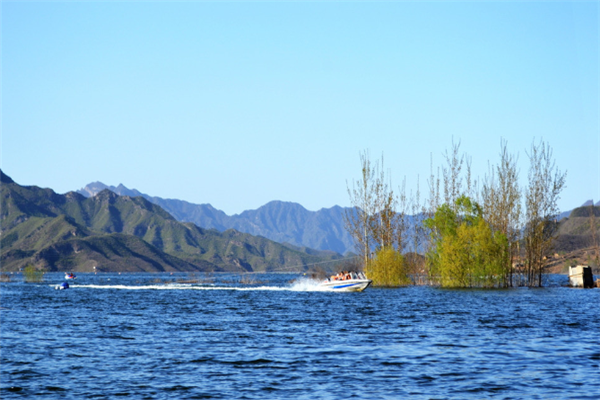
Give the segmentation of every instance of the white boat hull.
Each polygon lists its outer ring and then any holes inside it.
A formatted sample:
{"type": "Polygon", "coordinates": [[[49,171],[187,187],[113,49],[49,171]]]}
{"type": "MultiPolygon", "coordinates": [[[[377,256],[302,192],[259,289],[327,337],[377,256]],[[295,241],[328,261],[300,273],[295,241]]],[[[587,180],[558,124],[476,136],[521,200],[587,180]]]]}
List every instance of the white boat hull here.
{"type": "Polygon", "coordinates": [[[366,279],[351,279],[347,280],[342,280],[326,281],[319,284],[321,288],[333,291],[348,292],[359,292],[365,290],[372,282],[372,280],[366,279]]]}

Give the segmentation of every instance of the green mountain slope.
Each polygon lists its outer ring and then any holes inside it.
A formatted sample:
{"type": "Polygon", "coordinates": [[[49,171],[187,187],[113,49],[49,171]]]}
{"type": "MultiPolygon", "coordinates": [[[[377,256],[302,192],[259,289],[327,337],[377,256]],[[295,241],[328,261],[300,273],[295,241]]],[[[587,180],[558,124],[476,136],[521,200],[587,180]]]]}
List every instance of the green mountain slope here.
{"type": "Polygon", "coordinates": [[[178,222],[160,207],[141,197],[119,196],[107,189],[90,198],[71,192],[61,196],[49,189],[20,186],[2,173],[0,218],[1,222],[1,258],[3,270],[12,270],[20,268],[28,262],[50,270],[91,270],[95,265],[98,270],[148,271],[208,270],[213,271],[260,271],[305,270],[305,265],[340,258],[339,254],[331,252],[307,251],[292,249],[264,238],[250,235],[231,230],[221,233],[215,230],[206,230],[189,223],[178,222]]]}
{"type": "Polygon", "coordinates": [[[111,271],[138,272],[149,271],[153,272],[196,271],[219,270],[219,268],[207,262],[188,263],[176,257],[167,254],[135,236],[113,233],[113,234],[61,241],[45,248],[35,255],[35,264],[40,265],[47,270],[93,272],[111,271]]]}
{"type": "Polygon", "coordinates": [[[88,229],[77,224],[69,217],[65,215],[60,215],[56,217],[31,217],[2,234],[1,247],[3,249],[13,247],[37,251],[51,244],[75,237],[84,237],[89,236],[93,233],[88,229]]]}

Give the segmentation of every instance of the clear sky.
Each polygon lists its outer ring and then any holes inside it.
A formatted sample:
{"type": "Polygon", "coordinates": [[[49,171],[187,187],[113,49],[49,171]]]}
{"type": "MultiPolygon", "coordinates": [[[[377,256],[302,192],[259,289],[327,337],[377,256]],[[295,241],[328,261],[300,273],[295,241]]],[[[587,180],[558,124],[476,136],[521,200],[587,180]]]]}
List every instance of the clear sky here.
{"type": "Polygon", "coordinates": [[[597,2],[205,2],[1,2],[1,60],[2,64],[1,169],[18,183],[52,188],[61,194],[95,181],[134,188],[150,195],[210,204],[230,214],[259,207],[272,200],[294,201],[311,210],[337,205],[348,206],[347,182],[360,176],[359,152],[369,150],[373,159],[383,154],[395,185],[405,176],[408,190],[415,190],[418,176],[423,192],[430,172],[430,156],[438,166],[453,137],[472,158],[474,175],[484,176],[489,162],[497,163],[501,137],[507,139],[509,150],[518,154],[522,182],[527,181],[527,148],[541,137],[552,146],[558,167],[569,174],[559,205],[562,210],[574,208],[590,197],[600,201],[599,7],[597,2]]]}

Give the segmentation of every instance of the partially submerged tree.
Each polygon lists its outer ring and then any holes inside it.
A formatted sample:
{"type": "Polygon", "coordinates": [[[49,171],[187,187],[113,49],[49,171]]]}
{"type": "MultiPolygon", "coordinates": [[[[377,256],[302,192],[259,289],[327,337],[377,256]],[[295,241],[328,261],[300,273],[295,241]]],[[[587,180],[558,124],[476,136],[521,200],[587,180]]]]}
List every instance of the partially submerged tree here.
{"type": "Polygon", "coordinates": [[[508,248],[506,238],[501,232],[494,232],[483,217],[480,206],[464,195],[455,200],[453,208],[447,204],[440,206],[433,217],[425,221],[426,225],[431,229],[433,246],[428,254],[432,279],[438,282],[442,287],[496,287],[507,286],[504,278],[506,271],[506,265],[504,261],[508,248]]]}
{"type": "Polygon", "coordinates": [[[25,282],[31,283],[35,283],[42,282],[44,277],[45,271],[42,269],[37,269],[34,265],[30,264],[28,264],[23,270],[23,275],[25,282]]]}
{"type": "Polygon", "coordinates": [[[526,218],[524,232],[524,238],[526,262],[525,268],[527,286],[542,286],[542,278],[545,259],[552,251],[553,241],[558,225],[557,216],[559,212],[557,203],[561,192],[565,185],[566,173],[560,172],[555,165],[552,149],[542,140],[537,144],[533,143],[528,154],[530,162],[528,181],[525,197],[526,201],[526,218]]]}
{"type": "Polygon", "coordinates": [[[512,286],[513,280],[513,265],[519,262],[519,249],[521,214],[521,192],[518,182],[517,158],[507,152],[507,141],[501,141],[500,162],[497,166],[491,168],[482,185],[481,194],[482,213],[483,217],[489,224],[493,231],[502,233],[506,237],[508,244],[508,251],[504,260],[506,274],[505,278],[507,286],[512,286]]]}
{"type": "MultiPolygon", "coordinates": [[[[385,249],[390,249],[397,252],[399,257],[404,246],[406,225],[404,207],[401,212],[397,212],[398,198],[393,191],[384,171],[384,165],[383,158],[373,166],[365,150],[360,156],[362,170],[361,179],[352,183],[352,188],[348,187],[349,196],[353,207],[345,212],[344,218],[346,227],[353,238],[360,256],[369,275],[378,275],[374,282],[384,286],[395,286],[394,269],[394,263],[384,262],[374,262],[373,257],[377,260],[380,255],[389,253],[379,251],[385,249]],[[379,271],[382,267],[386,271],[379,271]]],[[[406,203],[405,197],[401,197],[403,207],[406,203]]]]}
{"type": "Polygon", "coordinates": [[[345,226],[355,243],[355,248],[366,266],[370,258],[372,244],[371,229],[371,219],[376,207],[375,203],[376,177],[377,179],[376,170],[372,165],[367,151],[360,154],[361,170],[361,176],[360,180],[352,182],[352,188],[348,187],[348,193],[353,207],[345,212],[344,217],[345,226]]]}
{"type": "Polygon", "coordinates": [[[376,248],[393,247],[397,240],[401,240],[399,215],[396,211],[398,204],[398,199],[391,187],[391,183],[386,183],[386,176],[384,172],[384,161],[382,155],[381,164],[377,163],[377,177],[374,181],[374,202],[370,222],[370,232],[373,239],[373,244],[376,248]]]}
{"type": "Polygon", "coordinates": [[[378,249],[375,256],[371,261],[365,270],[366,274],[373,282],[373,286],[395,287],[409,285],[411,282],[407,274],[407,268],[405,260],[401,253],[392,247],[383,247],[378,249]]]}

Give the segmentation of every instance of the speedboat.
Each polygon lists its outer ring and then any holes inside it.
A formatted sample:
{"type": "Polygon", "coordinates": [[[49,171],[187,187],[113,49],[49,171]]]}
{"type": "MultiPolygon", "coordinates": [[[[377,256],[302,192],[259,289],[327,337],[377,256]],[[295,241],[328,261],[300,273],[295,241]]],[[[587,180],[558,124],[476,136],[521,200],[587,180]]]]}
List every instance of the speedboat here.
{"type": "Polygon", "coordinates": [[[342,273],[325,280],[319,284],[320,288],[333,291],[348,292],[359,292],[365,290],[372,282],[372,280],[367,279],[363,273],[359,272],[345,272],[347,273],[342,273]]]}
{"type": "Polygon", "coordinates": [[[65,279],[68,280],[76,279],[76,276],[72,273],[66,273],[65,275],[65,279]]]}

